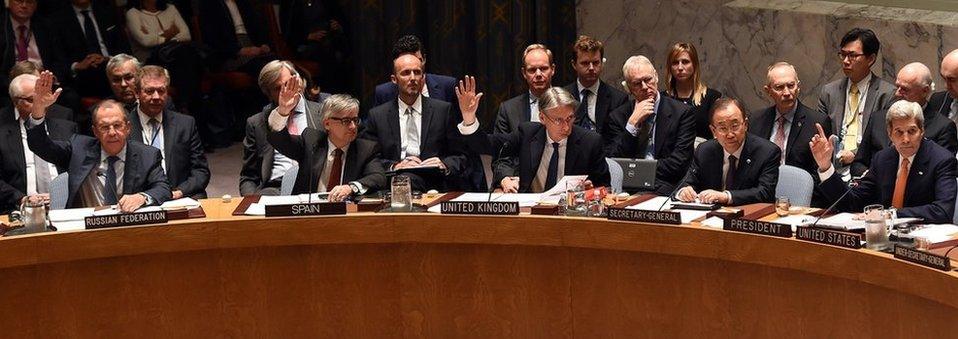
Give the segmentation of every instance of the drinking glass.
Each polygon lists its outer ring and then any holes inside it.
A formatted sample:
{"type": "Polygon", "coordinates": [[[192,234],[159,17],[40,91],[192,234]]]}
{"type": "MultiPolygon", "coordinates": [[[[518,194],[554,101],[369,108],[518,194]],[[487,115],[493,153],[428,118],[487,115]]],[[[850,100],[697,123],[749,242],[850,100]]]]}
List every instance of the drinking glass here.
{"type": "Polygon", "coordinates": [[[391,204],[390,206],[393,211],[402,212],[407,212],[412,210],[412,195],[409,177],[404,175],[397,175],[392,178],[391,183],[391,204]]]}
{"type": "Polygon", "coordinates": [[[780,217],[784,217],[789,215],[789,211],[791,206],[790,201],[788,197],[783,196],[776,199],[775,210],[776,214],[780,217]]]}
{"type": "Polygon", "coordinates": [[[865,233],[866,237],[866,247],[869,249],[881,251],[887,247],[888,239],[886,216],[890,216],[885,211],[883,206],[878,204],[866,206],[863,211],[865,215],[866,227],[865,233]]]}

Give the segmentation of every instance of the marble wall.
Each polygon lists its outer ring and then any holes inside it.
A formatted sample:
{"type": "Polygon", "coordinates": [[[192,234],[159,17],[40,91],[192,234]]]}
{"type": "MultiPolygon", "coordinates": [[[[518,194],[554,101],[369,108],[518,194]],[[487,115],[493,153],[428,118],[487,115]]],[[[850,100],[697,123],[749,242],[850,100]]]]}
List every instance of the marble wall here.
{"type": "Polygon", "coordinates": [[[799,72],[802,90],[800,97],[803,103],[815,109],[820,86],[843,76],[837,54],[841,37],[852,27],[866,27],[875,31],[882,43],[880,55],[872,70],[892,83],[899,67],[916,60],[931,67],[938,90],[945,90],[938,72],[941,56],[958,47],[958,27],[948,25],[958,25],[958,13],[891,8],[820,1],[788,0],[581,0],[577,5],[577,20],[579,33],[590,35],[605,42],[607,61],[603,79],[618,85],[622,79],[621,66],[629,56],[641,54],[650,57],[659,70],[660,77],[664,77],[664,64],[669,47],[677,41],[691,41],[698,49],[702,65],[703,78],[707,85],[744,102],[750,110],[771,105],[763,90],[768,65],[778,61],[786,61],[796,66],[799,72]]]}

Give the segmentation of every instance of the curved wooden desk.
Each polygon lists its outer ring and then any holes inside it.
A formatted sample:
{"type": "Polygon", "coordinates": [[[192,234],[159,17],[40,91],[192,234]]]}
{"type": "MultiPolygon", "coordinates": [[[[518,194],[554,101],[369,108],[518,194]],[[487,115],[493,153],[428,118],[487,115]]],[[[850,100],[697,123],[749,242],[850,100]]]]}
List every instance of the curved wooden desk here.
{"type": "Polygon", "coordinates": [[[0,321],[5,337],[131,337],[144,335],[170,337],[704,337],[946,337],[958,332],[958,276],[898,261],[885,254],[688,226],[648,225],[590,219],[529,216],[511,217],[466,217],[417,214],[395,215],[373,214],[295,219],[228,217],[231,207],[204,201],[209,219],[165,225],[4,238],[0,242],[0,279],[7,287],[0,293],[5,317],[0,321]]]}

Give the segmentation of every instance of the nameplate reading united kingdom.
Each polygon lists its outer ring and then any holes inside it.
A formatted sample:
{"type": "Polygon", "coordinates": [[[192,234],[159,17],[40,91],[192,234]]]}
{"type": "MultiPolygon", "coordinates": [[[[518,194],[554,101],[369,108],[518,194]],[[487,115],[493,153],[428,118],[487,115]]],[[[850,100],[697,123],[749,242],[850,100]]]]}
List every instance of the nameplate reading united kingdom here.
{"type": "Polygon", "coordinates": [[[464,201],[460,202],[452,201],[441,202],[441,214],[457,214],[480,215],[519,215],[519,206],[518,202],[488,202],[464,201]]]}
{"type": "Polygon", "coordinates": [[[611,220],[627,221],[669,224],[678,225],[682,224],[681,220],[681,216],[679,212],[667,211],[654,211],[633,209],[621,208],[614,208],[608,208],[608,219],[611,220]]]}
{"type": "Polygon", "coordinates": [[[723,227],[724,230],[756,234],[787,238],[792,236],[791,226],[789,225],[767,222],[754,220],[740,219],[725,219],[723,227]]]}
{"type": "Polygon", "coordinates": [[[269,217],[286,216],[303,216],[326,215],[344,215],[347,211],[345,202],[320,202],[318,203],[307,203],[276,205],[269,205],[265,206],[265,216],[269,217]]]}
{"type": "Polygon", "coordinates": [[[911,262],[917,264],[945,271],[950,271],[952,268],[950,258],[902,246],[896,244],[894,248],[894,256],[895,258],[911,262]]]}
{"type": "Polygon", "coordinates": [[[802,226],[798,226],[796,230],[795,237],[800,240],[848,248],[854,249],[858,249],[862,248],[862,235],[857,233],[832,230],[814,227],[802,226]]]}
{"type": "Polygon", "coordinates": [[[150,224],[168,223],[167,211],[153,211],[151,212],[143,212],[118,214],[84,217],[85,229],[94,229],[141,225],[150,224]]]}

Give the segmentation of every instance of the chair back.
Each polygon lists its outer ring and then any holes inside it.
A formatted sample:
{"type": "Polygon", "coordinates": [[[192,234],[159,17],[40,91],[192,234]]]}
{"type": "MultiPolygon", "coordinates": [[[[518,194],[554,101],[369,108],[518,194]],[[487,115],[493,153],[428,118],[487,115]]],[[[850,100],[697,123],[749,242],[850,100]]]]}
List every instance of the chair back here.
{"type": "Polygon", "coordinates": [[[50,209],[65,209],[66,207],[69,196],[69,190],[68,186],[69,178],[69,173],[65,172],[60,174],[51,181],[50,186],[50,209]]]}
{"type": "Polygon", "coordinates": [[[618,193],[622,192],[623,181],[624,175],[623,170],[619,163],[615,161],[610,158],[606,158],[606,160],[609,170],[611,180],[610,185],[613,193],[618,193]]]}
{"type": "Polygon", "coordinates": [[[814,185],[814,181],[811,175],[803,169],[794,166],[786,165],[779,166],[779,176],[775,194],[776,197],[788,197],[792,206],[799,206],[806,207],[810,206],[814,185]]]}
{"type": "Polygon", "coordinates": [[[280,195],[291,195],[295,184],[298,173],[298,165],[293,165],[286,173],[282,178],[280,191],[280,195]]]}

